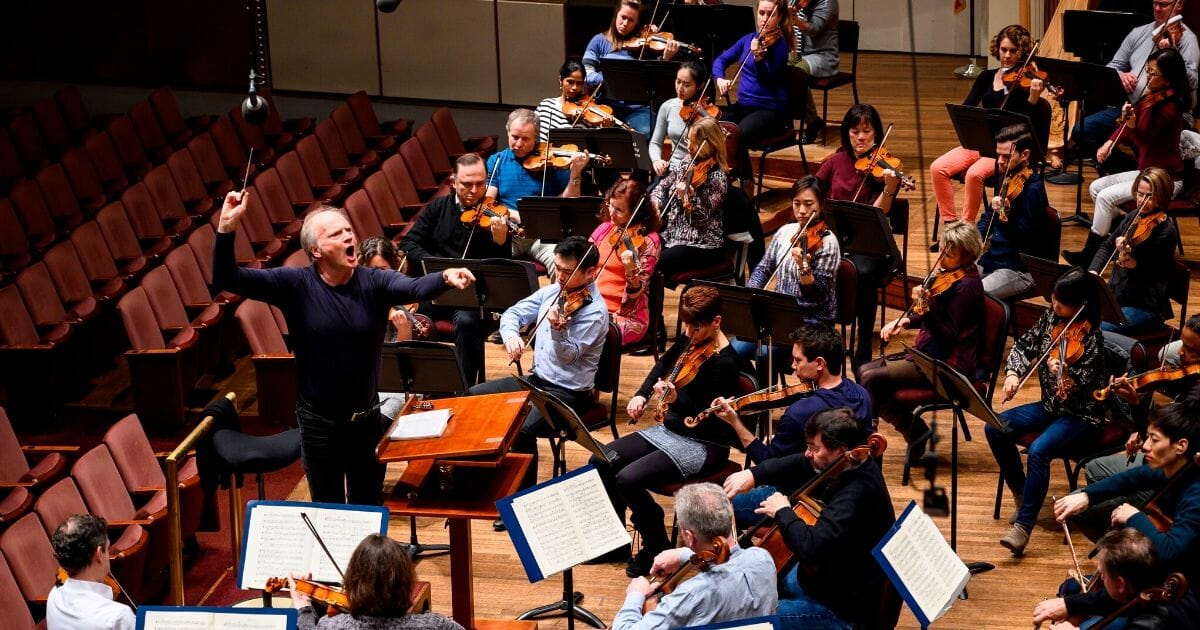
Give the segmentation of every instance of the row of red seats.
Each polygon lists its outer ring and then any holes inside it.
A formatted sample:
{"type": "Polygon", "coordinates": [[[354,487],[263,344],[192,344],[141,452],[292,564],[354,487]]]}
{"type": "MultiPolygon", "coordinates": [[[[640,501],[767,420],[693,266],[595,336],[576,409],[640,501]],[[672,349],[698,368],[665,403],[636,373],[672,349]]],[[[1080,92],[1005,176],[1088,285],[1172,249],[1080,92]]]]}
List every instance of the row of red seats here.
{"type": "MultiPolygon", "coordinates": [[[[104,435],[101,443],[82,455],[71,465],[70,476],[60,478],[65,469],[65,458],[54,459],[53,471],[39,463],[33,467],[42,474],[30,483],[31,471],[15,480],[36,501],[25,500],[20,511],[3,514],[0,532],[0,602],[6,604],[8,628],[33,628],[44,613],[44,606],[58,568],[49,539],[60,523],[73,514],[89,513],[104,517],[110,525],[110,556],[113,574],[135,602],[153,601],[164,592],[169,561],[169,535],[166,514],[166,477],[137,416],[130,414],[113,425],[104,435]]],[[[181,534],[184,540],[191,539],[199,528],[202,498],[195,458],[191,458],[180,468],[181,534]]],[[[0,407],[0,447],[7,455],[16,439],[0,407]]]]}

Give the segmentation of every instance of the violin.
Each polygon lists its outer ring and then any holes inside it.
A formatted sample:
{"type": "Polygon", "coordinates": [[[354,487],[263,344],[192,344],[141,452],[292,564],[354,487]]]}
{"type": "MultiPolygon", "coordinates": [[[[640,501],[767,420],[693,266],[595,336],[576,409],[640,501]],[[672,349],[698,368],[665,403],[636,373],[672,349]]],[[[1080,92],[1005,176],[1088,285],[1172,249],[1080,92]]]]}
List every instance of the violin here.
{"type": "Polygon", "coordinates": [[[397,306],[393,311],[389,312],[389,321],[396,310],[403,312],[405,316],[412,328],[412,338],[420,340],[433,340],[435,331],[432,320],[427,316],[416,312],[418,304],[397,306]]]}
{"type": "Polygon", "coordinates": [[[633,129],[615,117],[612,108],[607,105],[595,103],[590,96],[582,104],[564,99],[562,107],[563,114],[573,122],[583,121],[587,126],[598,127],[618,126],[627,130],[633,129]]]}
{"type": "Polygon", "coordinates": [[[562,320],[560,327],[565,327],[567,321],[576,311],[592,302],[591,293],[589,289],[589,285],[584,285],[572,291],[560,290],[557,299],[557,305],[560,316],[562,320]]]}
{"type": "Polygon", "coordinates": [[[803,251],[802,261],[800,266],[801,274],[806,275],[810,274],[809,258],[813,252],[819,249],[822,243],[824,234],[829,230],[822,217],[813,222],[804,231],[798,231],[792,240],[792,247],[800,246],[803,251]]]}
{"type": "Polygon", "coordinates": [[[520,237],[524,237],[524,227],[509,217],[509,208],[498,203],[493,197],[484,197],[473,207],[464,211],[460,216],[460,220],[466,225],[477,225],[483,228],[489,228],[494,220],[502,220],[507,224],[508,230],[511,234],[520,237]]]}
{"type": "Polygon", "coordinates": [[[646,47],[657,52],[662,52],[673,41],[678,42],[680,48],[688,51],[697,56],[702,56],[702,49],[697,46],[677,40],[671,32],[655,32],[649,24],[643,27],[641,36],[630,40],[624,44],[624,48],[635,49],[646,47]]]}
{"type": "Polygon", "coordinates": [[[1074,382],[1067,374],[1067,366],[1077,361],[1083,356],[1084,348],[1084,339],[1091,328],[1091,323],[1082,319],[1075,321],[1066,321],[1060,322],[1053,327],[1052,334],[1057,341],[1051,348],[1049,358],[1059,361],[1056,376],[1056,396],[1061,400],[1065,400],[1074,386],[1074,382]]]}
{"type": "Polygon", "coordinates": [[[1183,32],[1182,15],[1175,15],[1166,22],[1158,31],[1155,37],[1156,46],[1161,40],[1167,39],[1172,47],[1179,48],[1183,32]]]}
{"type": "Polygon", "coordinates": [[[1200,364],[1193,364],[1175,369],[1157,369],[1148,371],[1136,376],[1116,378],[1109,386],[1093,391],[1093,398],[1098,401],[1102,401],[1107,398],[1111,390],[1115,385],[1128,383],[1136,391],[1154,385],[1158,385],[1175,382],[1191,376],[1200,374],[1200,364]]]}
{"type": "Polygon", "coordinates": [[[655,585],[655,589],[646,599],[643,605],[643,614],[647,614],[656,608],[662,596],[671,594],[681,583],[700,572],[706,572],[713,566],[727,562],[731,554],[728,543],[724,537],[718,537],[713,541],[711,549],[702,550],[694,553],[689,560],[668,576],[653,576],[650,583],[655,585]]]}
{"type": "Polygon", "coordinates": [[[607,238],[608,245],[616,251],[619,257],[621,252],[626,251],[630,252],[633,258],[636,275],[643,273],[639,252],[645,242],[644,229],[641,225],[633,228],[611,230],[607,238]]]}
{"type": "Polygon", "coordinates": [[[1035,61],[1029,60],[1019,68],[1013,68],[1003,74],[1001,78],[1004,85],[1010,90],[1018,86],[1028,91],[1031,87],[1032,81],[1036,79],[1043,81],[1044,89],[1056,98],[1064,92],[1062,88],[1048,82],[1048,73],[1039,69],[1035,61]]]}
{"type": "MultiPolygon", "coordinates": [[[[103,577],[102,583],[110,588],[112,592],[112,596],[114,601],[121,596],[123,592],[120,585],[110,572],[103,577]]],[[[58,567],[56,572],[55,581],[56,585],[61,586],[66,582],[69,576],[65,569],[58,567]]],[[[128,600],[132,604],[132,600],[128,600]]],[[[136,611],[136,606],[133,607],[136,611]]]]}
{"type": "MultiPolygon", "coordinates": [[[[341,588],[324,584],[303,578],[292,578],[295,586],[294,590],[310,597],[314,602],[326,606],[327,617],[350,612],[350,603],[346,592],[341,588]]],[[[269,577],[264,587],[264,591],[268,593],[274,593],[288,588],[288,577],[269,577]]]]}
{"type": "Polygon", "coordinates": [[[918,315],[924,315],[928,312],[931,301],[949,289],[966,275],[967,271],[964,265],[952,270],[939,269],[929,276],[923,284],[924,291],[914,303],[911,311],[918,315]]]}
{"type": "Polygon", "coordinates": [[[719,118],[720,114],[720,109],[714,104],[710,102],[707,95],[703,94],[693,101],[682,105],[679,113],[681,118],[688,126],[697,120],[704,118],[719,118]]]}
{"type": "MultiPolygon", "coordinates": [[[[548,148],[548,143],[542,142],[531,153],[522,160],[522,165],[528,170],[542,170],[548,165],[559,169],[568,167],[572,159],[582,152],[577,145],[569,144],[548,148]]],[[[590,159],[602,165],[610,164],[611,160],[609,156],[601,154],[589,154],[590,159]]]]}
{"type": "MultiPolygon", "coordinates": [[[[883,435],[876,433],[868,437],[867,444],[847,450],[835,463],[808,481],[789,498],[797,517],[807,525],[812,526],[819,520],[823,507],[819,501],[811,493],[823,485],[826,481],[835,477],[848,467],[862,465],[868,458],[879,459],[886,450],[887,440],[883,435]]],[[[793,560],[793,553],[786,545],[781,531],[773,515],[767,515],[744,532],[739,539],[739,545],[743,547],[755,545],[768,551],[774,560],[777,571],[780,571],[793,560]]]]}
{"type": "Polygon", "coordinates": [[[686,211],[690,214],[694,207],[693,199],[694,191],[706,181],[709,173],[716,164],[715,158],[711,156],[695,162],[685,171],[684,178],[686,182],[683,192],[679,196],[679,201],[686,211]]]}
{"type": "MultiPolygon", "coordinates": [[[[728,400],[728,404],[737,412],[748,412],[759,411],[789,405],[796,400],[812,394],[818,388],[814,380],[805,380],[787,387],[777,384],[728,400]]],[[[694,416],[689,416],[684,419],[684,424],[690,428],[694,428],[710,415],[715,413],[721,409],[721,405],[713,405],[699,412],[694,416]]]]}
{"type": "MultiPolygon", "coordinates": [[[[677,389],[685,386],[695,378],[704,362],[719,351],[719,341],[716,335],[712,339],[705,342],[691,344],[685,351],[681,353],[665,380],[673,385],[677,389]]],[[[662,423],[669,409],[669,404],[665,400],[665,391],[660,394],[656,393],[653,399],[656,404],[654,416],[656,422],[662,423]]],[[[631,424],[637,423],[634,419],[631,424]]]]}
{"type": "Polygon", "coordinates": [[[783,34],[780,28],[776,27],[759,34],[757,38],[760,45],[760,51],[764,49],[772,46],[782,38],[783,34]]]}
{"type": "MultiPolygon", "coordinates": [[[[1021,193],[1026,183],[1033,173],[1031,167],[1026,163],[1019,171],[1007,174],[1007,179],[1004,183],[1004,189],[1001,194],[1010,202],[1014,201],[1021,193]]],[[[1007,222],[1007,208],[1003,208],[999,214],[999,220],[1003,222],[1007,222]]]]}
{"type": "Polygon", "coordinates": [[[884,147],[880,146],[870,151],[855,162],[855,170],[863,176],[869,175],[878,180],[883,180],[885,170],[892,170],[900,180],[900,190],[912,190],[916,188],[915,181],[911,176],[907,177],[903,175],[903,163],[884,147]]]}
{"type": "Polygon", "coordinates": [[[1131,247],[1140,245],[1148,240],[1156,228],[1168,219],[1167,213],[1156,211],[1148,215],[1142,215],[1137,218],[1132,227],[1132,235],[1126,239],[1126,243],[1131,247]]]}

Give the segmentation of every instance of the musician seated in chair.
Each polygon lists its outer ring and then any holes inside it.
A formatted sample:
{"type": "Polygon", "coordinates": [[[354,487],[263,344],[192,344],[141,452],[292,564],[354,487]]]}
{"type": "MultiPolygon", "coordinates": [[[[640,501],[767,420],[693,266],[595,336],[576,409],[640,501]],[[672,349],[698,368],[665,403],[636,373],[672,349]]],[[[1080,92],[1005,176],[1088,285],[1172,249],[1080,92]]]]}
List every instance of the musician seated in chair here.
{"type": "Polygon", "coordinates": [[[756,484],[771,484],[790,495],[827,470],[832,477],[815,489],[806,487],[805,495],[824,504],[811,526],[799,517],[789,498],[778,491],[762,501],[757,513],[775,519],[787,550],[795,560],[781,578],[778,614],[783,628],[842,628],[879,626],[886,578],[871,552],[895,522],[895,513],[885,481],[874,458],[865,454],[857,465],[844,456],[852,449],[867,444],[867,437],[853,411],[843,407],[817,412],[804,427],[809,446],[805,452],[768,460],[752,469],[754,478],[733,491],[746,492],[756,484]]]}
{"type": "MultiPolygon", "coordinates": [[[[984,337],[984,289],[975,262],[982,248],[979,232],[967,221],[955,221],[947,224],[942,233],[940,247],[940,271],[927,288],[914,286],[912,316],[903,315],[882,328],[880,335],[885,344],[904,328],[920,327],[915,343],[916,349],[942,361],[972,381],[976,380],[980,345],[984,337]]],[[[859,381],[870,393],[879,415],[905,434],[906,440],[919,446],[928,429],[923,420],[913,415],[914,407],[896,401],[896,393],[903,389],[933,389],[932,385],[915,365],[908,352],[901,352],[861,365],[858,374],[859,381]]]]}
{"type": "Polygon", "coordinates": [[[64,583],[51,588],[46,603],[46,626],[55,630],[133,630],[135,623],[134,614],[129,607],[114,600],[114,589],[103,581],[110,576],[109,543],[105,518],[84,514],[69,517],[57,527],[51,541],[55,557],[68,576],[64,583]]]}
{"type": "Polygon", "coordinates": [[[1134,467],[1058,500],[1054,507],[1056,518],[1061,521],[1082,513],[1091,505],[1100,503],[1112,497],[1125,496],[1142,489],[1154,490],[1157,495],[1150,502],[1151,506],[1140,510],[1126,502],[1111,511],[1110,520],[1113,527],[1134,527],[1152,540],[1166,571],[1182,571],[1194,586],[1200,578],[1200,466],[1195,466],[1194,459],[1200,447],[1200,418],[1194,405],[1190,403],[1172,403],[1156,411],[1150,422],[1142,449],[1147,465],[1134,467]]]}
{"type": "Polygon", "coordinates": [[[1033,622],[1036,627],[1043,622],[1059,622],[1049,626],[1053,630],[1064,630],[1086,627],[1100,619],[1108,619],[1110,627],[1147,630],[1170,628],[1176,630],[1200,627],[1200,609],[1192,588],[1185,588],[1179,600],[1168,602],[1154,600],[1138,601],[1142,593],[1163,585],[1166,576],[1153,543],[1146,535],[1134,528],[1128,527],[1109,531],[1097,543],[1096,563],[1097,572],[1091,579],[1099,579],[1099,584],[1092,583],[1088,593],[1077,593],[1040,602],[1034,609],[1033,622]]]}
{"type": "Polygon", "coordinates": [[[613,621],[613,630],[642,629],[668,629],[699,626],[774,614],[778,602],[775,565],[769,552],[759,547],[739,548],[732,526],[732,507],[721,488],[711,482],[684,485],[675,495],[676,516],[685,547],[662,551],[654,560],[650,573],[651,579],[636,576],[627,588],[625,601],[613,621]],[[655,594],[668,591],[663,582],[669,583],[679,570],[690,564],[695,566],[694,574],[678,584],[670,584],[669,594],[662,595],[653,609],[644,613],[648,599],[652,601],[655,594]]]}
{"type": "MultiPolygon", "coordinates": [[[[618,439],[608,445],[608,450],[616,455],[609,464],[592,457],[619,518],[624,522],[626,506],[631,510],[630,519],[642,538],[642,548],[628,564],[626,572],[631,577],[647,575],[657,554],[671,547],[664,525],[664,513],[648,489],[713,474],[729,461],[729,449],[740,444],[733,430],[718,418],[706,417],[691,426],[687,423],[707,407],[714,396],[731,396],[737,393],[740,367],[736,355],[721,329],[722,296],[714,287],[693,285],[682,293],[679,312],[683,334],[660,358],[628,404],[628,413],[635,423],[648,410],[662,423],[618,439]]],[[[621,550],[603,559],[617,561],[621,550]]]]}
{"type": "Polygon", "coordinates": [[[405,545],[378,534],[370,534],[361,541],[353,552],[345,568],[343,590],[346,600],[344,614],[329,616],[317,611],[310,596],[297,590],[294,575],[288,579],[293,606],[299,610],[297,630],[357,630],[361,629],[414,630],[463,630],[462,626],[441,614],[433,612],[411,613],[413,584],[416,580],[414,564],[405,545]]]}
{"type": "Polygon", "coordinates": [[[979,260],[984,291],[1002,300],[1023,295],[1034,287],[1034,281],[1020,257],[1022,253],[1031,255],[1039,253],[1038,243],[1039,235],[1045,233],[1044,218],[1049,204],[1042,178],[1030,168],[1029,161],[1034,140],[1024,125],[1011,125],[1000,130],[996,136],[996,174],[1005,190],[997,190],[979,219],[977,228],[987,246],[979,260]]]}
{"type": "MultiPolygon", "coordinates": [[[[806,425],[815,414],[824,410],[840,407],[851,409],[864,431],[871,432],[874,427],[873,400],[865,388],[842,375],[845,351],[840,334],[829,326],[813,325],[795,329],[791,335],[791,357],[793,374],[803,383],[812,383],[813,390],[789,405],[774,428],[774,434],[767,445],[745,425],[726,398],[719,398],[712,403],[722,407],[715,414],[733,427],[744,449],[754,463],[759,464],[772,459],[802,453],[807,446],[806,425]]],[[[732,497],[738,526],[745,528],[757,520],[755,512],[762,500],[777,490],[771,486],[760,486],[732,497]]],[[[753,478],[753,471],[746,469],[732,474],[724,482],[726,489],[740,487],[753,478]]]]}
{"type": "MultiPolygon", "coordinates": [[[[492,221],[488,229],[461,221],[462,213],[482,202],[487,184],[487,175],[482,158],[473,153],[466,153],[455,161],[453,173],[453,194],[435,198],[419,213],[411,228],[403,237],[399,246],[405,252],[408,264],[414,272],[423,271],[423,260],[428,257],[478,259],[511,258],[513,252],[506,221],[492,221]]],[[[440,307],[427,302],[421,305],[419,312],[433,319],[452,319],[454,324],[455,348],[469,386],[484,380],[484,335],[478,310],[440,307]]]]}
{"type": "Polygon", "coordinates": [[[1103,433],[1102,424],[1110,420],[1127,421],[1126,410],[1114,409],[1093,397],[1092,392],[1108,383],[1110,369],[1099,329],[1099,306],[1096,279],[1080,269],[1072,269],[1057,279],[1052,296],[1051,306],[1036,323],[1015,342],[1008,356],[1002,403],[1010,401],[1036,366],[1041,393],[1040,400],[1015,407],[1000,414],[1006,430],[985,426],[985,435],[1004,481],[1012,493],[1018,510],[1010,520],[1014,527],[999,542],[1019,558],[1023,554],[1048,490],[1051,461],[1070,452],[1074,445],[1094,443],[1103,433]],[[1028,475],[1023,468],[1017,442],[1018,435],[1036,431],[1040,433],[1028,448],[1028,475]]]}
{"type": "MultiPolygon", "coordinates": [[[[520,333],[521,327],[533,327],[528,334],[534,336],[532,369],[527,378],[533,385],[555,396],[581,416],[594,401],[593,385],[609,324],[609,313],[594,281],[599,269],[598,253],[582,236],[571,236],[555,245],[555,270],[557,282],[543,287],[506,310],[500,319],[500,332],[509,358],[514,362],[519,361],[527,345],[520,333]]],[[[513,443],[512,452],[533,454],[534,460],[520,485],[524,489],[535,484],[537,475],[537,437],[550,437],[550,427],[537,408],[531,409],[513,443]]],[[[470,395],[523,391],[513,376],[479,384],[467,390],[470,395]]],[[[501,530],[501,522],[497,519],[496,528],[501,530]]]]}

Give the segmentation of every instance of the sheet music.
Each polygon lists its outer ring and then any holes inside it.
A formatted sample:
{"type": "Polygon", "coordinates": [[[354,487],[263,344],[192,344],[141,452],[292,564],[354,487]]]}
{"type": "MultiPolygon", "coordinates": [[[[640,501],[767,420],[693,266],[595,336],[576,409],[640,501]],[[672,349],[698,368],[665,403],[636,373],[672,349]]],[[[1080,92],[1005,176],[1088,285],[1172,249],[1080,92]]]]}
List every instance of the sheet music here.
{"type": "Polygon", "coordinates": [[[944,615],[965,586],[970,576],[968,568],[950,547],[932,520],[916,507],[913,502],[877,551],[890,567],[891,571],[911,596],[910,605],[915,604],[926,620],[932,622],[944,615]]]}
{"type": "Polygon", "coordinates": [[[407,414],[399,417],[388,437],[393,440],[402,440],[440,437],[445,431],[452,412],[448,408],[407,414]]]}
{"type": "Polygon", "coordinates": [[[289,626],[289,616],[282,614],[252,614],[229,611],[175,610],[163,610],[147,610],[142,630],[287,630],[289,626]]]}
{"type": "Polygon", "coordinates": [[[546,577],[631,542],[628,534],[617,518],[597,472],[592,470],[583,474],[545,484],[533,491],[512,500],[512,508],[529,545],[542,576],[546,577]]]}
{"type": "Polygon", "coordinates": [[[284,577],[294,572],[302,574],[311,572],[314,580],[341,583],[341,576],[329,561],[300,515],[306,513],[340,567],[344,570],[354,549],[368,534],[381,532],[381,521],[386,522],[386,517],[378,511],[321,508],[309,503],[291,503],[286,505],[252,504],[247,521],[240,589],[263,588],[269,577],[284,577]]]}

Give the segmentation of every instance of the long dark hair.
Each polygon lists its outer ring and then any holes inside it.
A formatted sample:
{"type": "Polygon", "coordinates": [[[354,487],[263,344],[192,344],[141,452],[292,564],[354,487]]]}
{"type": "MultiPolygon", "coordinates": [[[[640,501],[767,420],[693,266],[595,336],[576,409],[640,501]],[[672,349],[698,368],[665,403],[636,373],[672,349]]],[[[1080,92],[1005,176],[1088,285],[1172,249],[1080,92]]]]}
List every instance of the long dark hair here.
{"type": "Polygon", "coordinates": [[[1188,80],[1186,65],[1180,53],[1175,48],[1157,49],[1150,55],[1149,59],[1157,64],[1159,71],[1167,82],[1169,87],[1173,90],[1175,97],[1179,99],[1185,111],[1191,108],[1191,90],[1188,80]]]}
{"type": "Polygon", "coordinates": [[[1096,276],[1080,268],[1076,267],[1069,270],[1059,277],[1055,284],[1053,291],[1054,297],[1061,303],[1071,307],[1084,307],[1083,317],[1094,326],[1098,326],[1100,322],[1099,293],[1096,276]]]}

